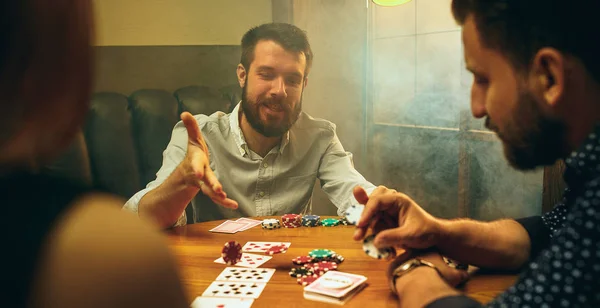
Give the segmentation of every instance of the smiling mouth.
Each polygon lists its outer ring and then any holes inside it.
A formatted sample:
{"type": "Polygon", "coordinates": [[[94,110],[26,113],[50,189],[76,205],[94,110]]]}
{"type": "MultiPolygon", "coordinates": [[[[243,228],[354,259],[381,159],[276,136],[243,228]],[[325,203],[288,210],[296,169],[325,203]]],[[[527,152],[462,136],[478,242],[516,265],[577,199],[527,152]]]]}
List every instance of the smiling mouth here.
{"type": "Polygon", "coordinates": [[[278,103],[266,103],[262,105],[272,111],[279,112],[285,111],[282,105],[278,103]]]}

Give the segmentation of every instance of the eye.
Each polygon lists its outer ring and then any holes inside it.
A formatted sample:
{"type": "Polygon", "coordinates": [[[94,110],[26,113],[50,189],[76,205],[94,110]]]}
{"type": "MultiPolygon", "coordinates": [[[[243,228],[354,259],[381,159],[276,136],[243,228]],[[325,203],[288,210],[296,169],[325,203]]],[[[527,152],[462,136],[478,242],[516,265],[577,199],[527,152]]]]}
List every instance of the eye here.
{"type": "Polygon", "coordinates": [[[273,74],[268,73],[264,72],[260,72],[262,73],[258,73],[259,77],[262,79],[266,80],[270,80],[274,78],[273,74]]]}
{"type": "Polygon", "coordinates": [[[295,85],[295,86],[300,85],[302,81],[301,80],[300,78],[288,78],[287,81],[288,84],[295,85]]]}
{"type": "Polygon", "coordinates": [[[489,84],[489,80],[487,78],[475,75],[474,78],[474,82],[476,85],[483,86],[487,86],[489,84]]]}

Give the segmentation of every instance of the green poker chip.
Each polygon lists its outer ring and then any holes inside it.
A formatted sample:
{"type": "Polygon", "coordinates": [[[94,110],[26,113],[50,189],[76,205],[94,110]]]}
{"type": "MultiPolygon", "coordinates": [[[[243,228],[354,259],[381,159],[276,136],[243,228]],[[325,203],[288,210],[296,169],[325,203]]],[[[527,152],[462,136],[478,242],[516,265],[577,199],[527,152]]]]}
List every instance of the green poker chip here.
{"type": "Polygon", "coordinates": [[[325,218],[327,219],[323,219],[321,222],[323,226],[328,227],[337,226],[339,224],[339,220],[334,218],[325,218]]]}
{"type": "Polygon", "coordinates": [[[309,256],[313,258],[322,259],[331,257],[334,253],[334,251],[327,249],[315,249],[309,252],[309,256]]]}

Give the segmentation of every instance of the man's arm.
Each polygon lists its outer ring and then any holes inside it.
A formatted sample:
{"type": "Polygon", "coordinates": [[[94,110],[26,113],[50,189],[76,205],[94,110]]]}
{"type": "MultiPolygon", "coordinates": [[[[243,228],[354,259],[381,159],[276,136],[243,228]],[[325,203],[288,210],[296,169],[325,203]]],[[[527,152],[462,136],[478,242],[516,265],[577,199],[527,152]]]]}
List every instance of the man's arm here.
{"type": "Polygon", "coordinates": [[[321,160],[318,173],[318,178],[320,179],[322,188],[332,202],[338,209],[338,215],[343,215],[343,211],[352,204],[358,204],[352,193],[355,186],[361,186],[369,195],[376,187],[364,178],[354,167],[351,153],[345,151],[335,132],[335,125],[331,133],[332,135],[330,143],[321,160]]]}
{"type": "Polygon", "coordinates": [[[529,258],[531,243],[526,229],[518,221],[508,219],[489,222],[482,222],[466,219],[458,220],[442,220],[440,237],[437,247],[449,258],[480,267],[511,270],[519,269],[529,258]]]}
{"type": "Polygon", "coordinates": [[[190,114],[185,111],[182,115],[182,122],[177,123],[173,131],[171,140],[163,155],[163,164],[157,175],[157,179],[149,184],[147,189],[138,193],[126,204],[124,208],[137,212],[142,217],[147,217],[156,223],[162,228],[170,227],[177,223],[182,225],[186,207],[199,191],[211,198],[212,201],[224,207],[235,209],[238,205],[235,201],[228,199],[210,166],[208,148],[196,119],[190,114]]]}
{"type": "Polygon", "coordinates": [[[200,190],[196,187],[187,187],[183,178],[183,172],[179,166],[185,157],[187,145],[187,133],[185,127],[182,122],[176,124],[172,134],[171,139],[166,149],[163,153],[163,162],[161,167],[157,173],[156,179],[148,184],[146,188],[136,194],[128,200],[124,207],[126,209],[139,214],[139,216],[148,218],[155,222],[162,228],[171,227],[180,220],[184,225],[185,221],[184,216],[186,207],[189,203],[200,190]]]}
{"type": "Polygon", "coordinates": [[[541,216],[533,216],[515,220],[509,219],[490,222],[479,222],[471,220],[463,220],[445,221],[442,225],[446,236],[442,238],[438,246],[449,257],[481,267],[515,270],[521,267],[528,261],[537,257],[540,251],[544,249],[548,244],[554,231],[562,227],[566,216],[566,206],[560,203],[551,211],[541,216]]]}

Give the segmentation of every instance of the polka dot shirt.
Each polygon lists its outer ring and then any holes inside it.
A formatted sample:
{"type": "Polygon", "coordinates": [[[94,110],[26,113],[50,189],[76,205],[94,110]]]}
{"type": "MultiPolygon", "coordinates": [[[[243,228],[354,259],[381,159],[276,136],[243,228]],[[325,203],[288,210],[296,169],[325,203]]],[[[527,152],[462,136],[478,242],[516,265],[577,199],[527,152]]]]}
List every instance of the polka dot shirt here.
{"type": "MultiPolygon", "coordinates": [[[[487,305],[487,307],[600,307],[600,125],[590,134],[582,146],[565,160],[567,167],[565,178],[568,188],[565,192],[563,200],[550,212],[536,219],[540,223],[533,223],[535,219],[521,222],[528,232],[532,242],[531,260],[522,271],[516,284],[487,305]]],[[[441,299],[432,303],[427,307],[482,307],[477,303],[465,296],[441,299]]]]}

